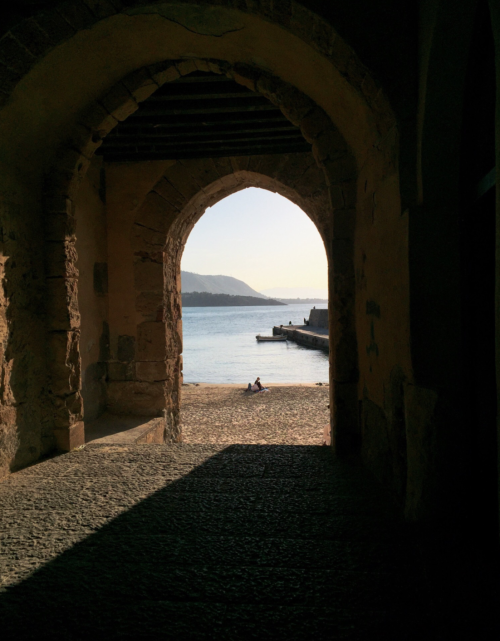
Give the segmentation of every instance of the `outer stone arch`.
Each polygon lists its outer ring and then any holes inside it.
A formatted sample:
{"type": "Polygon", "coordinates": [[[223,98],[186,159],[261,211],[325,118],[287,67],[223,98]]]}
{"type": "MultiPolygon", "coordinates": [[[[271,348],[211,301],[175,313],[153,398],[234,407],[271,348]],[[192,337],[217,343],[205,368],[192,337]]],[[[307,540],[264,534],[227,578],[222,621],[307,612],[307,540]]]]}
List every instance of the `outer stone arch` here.
{"type": "MultiPolygon", "coordinates": [[[[81,136],[82,154],[72,149],[64,153],[46,182],[46,220],[51,231],[55,223],[58,231],[65,220],[61,238],[53,234],[48,246],[47,263],[65,267],[59,280],[49,271],[47,283],[51,294],[48,307],[50,359],[57,364],[52,370],[53,405],[61,415],[59,432],[64,443],[71,442],[71,433],[79,434],[82,411],[79,388],[79,375],[75,376],[75,365],[78,361],[79,318],[75,270],[74,234],[73,203],[94,151],[108,132],[137,108],[136,100],[148,98],[160,85],[196,70],[223,73],[261,93],[278,106],[292,123],[300,127],[304,136],[313,146],[306,162],[288,162],[286,171],[281,172],[284,184],[303,176],[308,185],[301,185],[307,199],[287,187],[275,187],[275,191],[287,191],[293,202],[302,201],[301,207],[311,215],[323,239],[329,261],[330,298],[332,306],[331,395],[332,421],[337,449],[349,450],[359,442],[357,419],[357,351],[354,321],[354,288],[353,239],[355,218],[356,164],[343,139],[326,114],[308,98],[279,79],[254,67],[210,60],[164,62],[152,68],[138,70],[123,80],[88,110],[74,136],[81,136]],[[65,386],[68,377],[73,381],[73,394],[68,394],[66,387],[60,393],[58,382],[62,378],[65,386]],[[53,310],[63,310],[67,306],[67,316],[53,318],[53,310]],[[313,202],[321,190],[321,214],[313,202]],[[66,405],[65,398],[73,398],[71,409],[66,405]],[[73,240],[68,240],[68,229],[73,240]],[[60,362],[65,353],[65,364],[60,362]]],[[[169,390],[157,380],[141,380],[165,375],[178,388],[180,368],[170,359],[168,372],[161,373],[144,364],[140,366],[139,380],[125,385],[112,381],[108,386],[110,410],[122,413],[165,413],[168,438],[178,439],[178,391],[169,390]]],[[[227,169],[221,174],[206,166],[188,187],[184,176],[180,181],[183,185],[167,191],[166,200],[174,203],[177,214],[198,188],[218,193],[217,181],[228,182],[227,169]]],[[[145,359],[154,358],[152,344],[165,338],[163,330],[151,319],[134,338],[145,359]]],[[[154,191],[148,195],[141,211],[147,216],[159,206],[151,201],[164,197],[158,184],[154,191]]],[[[170,332],[169,354],[180,354],[179,332],[173,328],[170,332]]],[[[154,258],[142,256],[139,263],[150,272],[154,271],[154,258]]],[[[175,325],[175,305],[165,306],[173,312],[169,317],[175,325]]],[[[182,163],[177,163],[167,173],[177,174],[182,163]]],[[[276,163],[276,159],[261,159],[261,165],[276,163]]],[[[176,231],[179,238],[188,237],[178,225],[176,231]]],[[[256,180],[245,177],[248,186],[256,180]]],[[[171,210],[166,220],[176,215],[171,210]]],[[[181,253],[177,252],[179,269],[181,253]]],[[[152,218],[159,218],[156,210],[152,218]]]]}
{"type": "MultiPolygon", "coordinates": [[[[51,37],[37,52],[4,61],[11,74],[11,92],[5,96],[0,114],[0,135],[5,145],[0,151],[1,185],[10,212],[5,223],[6,232],[24,241],[7,249],[15,259],[5,267],[11,291],[30,283],[29,301],[43,296],[38,279],[42,253],[36,242],[44,232],[49,250],[46,254],[47,305],[58,312],[46,320],[52,337],[48,344],[48,362],[54,361],[53,376],[42,393],[22,402],[33,409],[30,416],[44,416],[44,429],[20,419],[18,434],[45,433],[45,442],[31,446],[24,464],[55,446],[51,430],[54,425],[59,446],[66,450],[75,446],[81,433],[80,419],[78,339],[79,316],[75,290],[73,202],[79,182],[102,135],[137,108],[137,104],[154,90],[162,73],[170,73],[160,61],[170,58],[197,69],[198,61],[223,60],[232,70],[266,68],[265,77],[273,77],[308,99],[320,112],[303,129],[304,136],[314,141],[316,159],[323,167],[333,209],[357,210],[355,231],[347,215],[332,220],[330,282],[335,284],[336,322],[341,328],[343,358],[334,357],[335,397],[332,401],[338,435],[345,434],[345,450],[360,438],[351,429],[358,424],[359,389],[363,389],[378,408],[384,406],[384,383],[395,365],[401,365],[407,377],[411,378],[407,331],[408,324],[391,311],[394,298],[388,294],[387,279],[396,284],[403,309],[408,302],[404,284],[406,229],[401,223],[397,163],[397,130],[392,112],[379,86],[332,27],[294,2],[276,11],[251,1],[239,4],[238,10],[221,6],[170,3],[103,14],[94,6],[88,19],[74,18],[90,12],[86,3],[68,4],[54,11],[77,33],[51,37]],[[235,21],[243,28],[214,35],[190,27],[208,11],[223,18],[223,23],[235,21]],[[364,312],[374,300],[383,309],[384,322],[378,324],[376,350],[364,312]],[[42,231],[40,206],[42,185],[47,168],[56,166],[48,180],[42,231]],[[19,278],[10,265],[32,264],[29,278],[19,278]],[[183,14],[182,20],[163,15],[163,7],[175,4],[183,14]],[[382,249],[388,238],[400,249],[395,259],[382,249]],[[329,150],[337,147],[339,133],[344,146],[342,157],[330,157],[329,150]],[[361,343],[362,366],[350,358],[357,343],[361,343]],[[326,118],[327,129],[315,126],[322,113],[326,118]],[[45,389],[49,389],[54,405],[46,407],[45,389]],[[24,247],[31,247],[28,261],[24,247]]],[[[24,325],[17,321],[10,335],[9,368],[29,379],[39,378],[39,371],[22,366],[23,341],[18,339],[24,325]]],[[[23,40],[22,30],[13,29],[7,36],[11,47],[30,48],[29,39],[23,40]]],[[[9,302],[11,317],[16,317],[18,303],[12,296],[9,302]]],[[[302,125],[304,113],[289,111],[288,115],[302,125]]],[[[286,109],[286,92],[272,91],[286,109]]],[[[241,72],[241,82],[255,83],[256,77],[241,72]]],[[[37,318],[37,305],[22,315],[37,318]]],[[[43,19],[37,25],[48,36],[43,19]]],[[[265,81],[257,88],[266,95],[265,81]]],[[[20,397],[21,390],[13,390],[13,397],[20,397]]],[[[17,430],[16,418],[9,429],[17,430]]],[[[344,447],[337,439],[338,451],[344,447]]]]}

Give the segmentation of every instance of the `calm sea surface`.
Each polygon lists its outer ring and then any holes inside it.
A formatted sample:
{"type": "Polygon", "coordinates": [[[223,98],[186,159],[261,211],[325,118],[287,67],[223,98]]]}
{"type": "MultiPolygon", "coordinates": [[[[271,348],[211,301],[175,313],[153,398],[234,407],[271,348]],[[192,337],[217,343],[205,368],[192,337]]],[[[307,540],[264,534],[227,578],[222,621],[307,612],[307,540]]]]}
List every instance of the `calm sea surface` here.
{"type": "MultiPolygon", "coordinates": [[[[257,343],[256,334],[271,335],[273,326],[283,324],[303,324],[304,317],[308,318],[311,305],[296,304],[284,306],[254,307],[209,307],[201,308],[189,307],[183,308],[184,366],[184,382],[235,383],[246,385],[260,375],[263,383],[292,382],[328,382],[328,353],[300,346],[292,342],[272,343],[257,343]]],[[[328,304],[317,304],[316,308],[326,308],[328,304]]]]}

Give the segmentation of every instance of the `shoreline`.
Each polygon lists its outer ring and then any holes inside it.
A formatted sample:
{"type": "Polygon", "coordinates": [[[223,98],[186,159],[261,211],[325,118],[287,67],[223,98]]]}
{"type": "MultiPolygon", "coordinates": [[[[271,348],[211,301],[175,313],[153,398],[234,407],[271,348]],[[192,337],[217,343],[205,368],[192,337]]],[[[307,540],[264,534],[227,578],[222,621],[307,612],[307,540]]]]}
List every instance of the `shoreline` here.
{"type": "MultiPolygon", "coordinates": [[[[269,382],[264,386],[271,387],[328,387],[330,382],[324,382],[320,381],[318,382],[269,382]]],[[[223,387],[230,388],[238,388],[245,387],[249,383],[217,383],[195,382],[182,383],[182,387],[215,387],[219,388],[223,387]]]]}

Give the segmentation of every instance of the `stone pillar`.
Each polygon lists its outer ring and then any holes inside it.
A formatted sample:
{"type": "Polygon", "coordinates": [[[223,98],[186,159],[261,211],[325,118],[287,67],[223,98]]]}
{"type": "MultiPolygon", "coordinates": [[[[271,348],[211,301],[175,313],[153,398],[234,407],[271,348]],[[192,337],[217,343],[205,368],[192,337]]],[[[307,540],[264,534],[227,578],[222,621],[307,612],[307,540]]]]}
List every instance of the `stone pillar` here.
{"type": "Polygon", "coordinates": [[[78,271],[75,266],[76,260],[75,239],[75,222],[72,200],[62,197],[56,201],[47,202],[44,228],[45,232],[45,256],[47,331],[47,350],[49,374],[49,396],[52,405],[54,433],[58,449],[68,451],[83,445],[85,441],[82,417],[81,381],[79,343],[80,331],[80,319],[77,294],[78,271]]]}

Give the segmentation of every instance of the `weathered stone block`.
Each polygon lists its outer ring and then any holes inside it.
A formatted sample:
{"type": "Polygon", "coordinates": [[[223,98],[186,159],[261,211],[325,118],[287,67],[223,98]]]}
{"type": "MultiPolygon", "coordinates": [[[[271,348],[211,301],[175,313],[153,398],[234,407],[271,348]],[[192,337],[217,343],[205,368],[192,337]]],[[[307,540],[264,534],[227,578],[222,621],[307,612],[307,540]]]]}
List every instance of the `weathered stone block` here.
{"type": "Polygon", "coordinates": [[[134,266],[134,282],[136,291],[152,291],[163,292],[163,264],[146,259],[135,261],[134,266]]]}
{"type": "Polygon", "coordinates": [[[135,364],[132,362],[110,362],[107,364],[108,372],[108,381],[128,381],[135,380],[135,364]]]}
{"type": "Polygon", "coordinates": [[[125,381],[121,382],[115,381],[108,383],[108,408],[111,413],[150,416],[161,416],[166,406],[164,387],[163,383],[159,382],[125,381]]]}
{"type": "Polygon", "coordinates": [[[77,284],[76,279],[62,278],[50,278],[46,280],[47,302],[47,320],[49,330],[73,330],[80,328],[80,316],[78,307],[77,284]]]}
{"type": "Polygon", "coordinates": [[[313,155],[317,162],[320,163],[327,158],[334,159],[342,157],[346,154],[346,148],[345,141],[337,129],[330,128],[321,132],[315,139],[313,143],[313,155]]]}
{"type": "Polygon", "coordinates": [[[325,180],[322,170],[318,171],[318,167],[312,166],[301,176],[295,181],[295,188],[302,197],[307,198],[318,192],[320,192],[325,189],[325,180]]]}
{"type": "Polygon", "coordinates": [[[156,231],[166,233],[170,223],[170,219],[177,211],[173,212],[172,207],[164,198],[154,191],[148,194],[136,215],[136,223],[156,231]]]}
{"type": "Polygon", "coordinates": [[[80,389],[81,381],[79,341],[80,337],[79,332],[50,332],[47,339],[48,361],[50,372],[50,387],[53,394],[61,396],[71,394],[76,392],[80,389]]]}
{"type": "Polygon", "coordinates": [[[177,163],[169,168],[165,175],[165,177],[175,188],[179,193],[180,191],[186,202],[200,191],[200,187],[194,180],[184,165],[180,163],[177,163]]]}
{"type": "Polygon", "coordinates": [[[168,61],[166,62],[161,62],[151,65],[148,69],[154,81],[161,87],[165,82],[169,82],[175,80],[180,77],[180,74],[174,63],[168,61]]]}
{"type": "Polygon", "coordinates": [[[285,117],[294,125],[299,126],[306,115],[314,109],[314,103],[306,96],[302,93],[291,87],[287,86],[286,89],[281,89],[279,96],[280,102],[281,100],[280,108],[285,117]]]}
{"type": "Polygon", "coordinates": [[[83,421],[79,421],[67,428],[54,429],[54,437],[55,435],[57,449],[61,451],[70,451],[82,446],[85,444],[85,434],[83,421]]]}
{"type": "Polygon", "coordinates": [[[124,362],[129,362],[134,360],[135,356],[135,337],[127,335],[118,335],[117,354],[117,360],[124,362]]]}
{"type": "Polygon", "coordinates": [[[78,278],[78,269],[76,268],[77,254],[74,242],[62,241],[64,242],[50,242],[46,243],[45,252],[45,262],[46,276],[50,278],[55,277],[78,278]]]}
{"type": "Polygon", "coordinates": [[[300,122],[300,127],[303,137],[311,144],[320,133],[327,130],[332,127],[332,122],[325,112],[320,107],[316,107],[306,115],[300,122]]]}
{"type": "Polygon", "coordinates": [[[135,100],[139,103],[147,99],[158,89],[158,85],[152,78],[145,68],[142,68],[130,74],[123,79],[123,83],[130,92],[135,100]]]}
{"type": "Polygon", "coordinates": [[[185,203],[185,198],[165,177],[155,185],[154,190],[156,192],[178,211],[182,209],[185,203]]]}
{"type": "Polygon", "coordinates": [[[100,138],[105,137],[118,123],[117,119],[112,115],[101,105],[97,103],[93,103],[93,104],[81,119],[82,125],[87,127],[98,134],[100,138]]]}
{"type": "Polygon", "coordinates": [[[153,321],[163,320],[163,292],[159,291],[147,291],[143,292],[136,297],[135,310],[148,318],[148,320],[155,320],[153,321]]]}
{"type": "Polygon", "coordinates": [[[181,165],[183,165],[199,186],[204,189],[205,187],[218,180],[219,177],[217,172],[211,159],[197,159],[193,160],[187,160],[181,161],[181,165]]]}
{"type": "Polygon", "coordinates": [[[67,430],[69,427],[82,420],[82,413],[83,407],[81,395],[78,392],[71,395],[62,397],[52,397],[52,414],[51,418],[53,423],[54,429],[67,430]]]}
{"type": "Polygon", "coordinates": [[[249,156],[233,156],[229,158],[234,171],[234,172],[247,171],[249,163],[249,156]]]}
{"type": "Polygon", "coordinates": [[[138,338],[137,361],[160,361],[165,359],[166,355],[166,334],[164,322],[145,322],[138,326],[138,338]]]}
{"type": "Polygon", "coordinates": [[[220,178],[229,174],[232,174],[233,168],[229,159],[227,158],[213,158],[212,161],[215,168],[220,178]]]}
{"type": "Polygon", "coordinates": [[[279,107],[281,103],[278,97],[278,91],[285,85],[279,79],[270,77],[265,75],[261,75],[257,81],[256,86],[259,93],[267,98],[270,102],[279,107]]]}
{"type": "Polygon", "coordinates": [[[138,109],[138,104],[123,83],[116,83],[111,89],[100,101],[104,108],[120,122],[125,120],[138,109]]]}
{"type": "Polygon", "coordinates": [[[335,65],[341,73],[347,73],[348,66],[350,61],[354,54],[351,48],[342,39],[337,37],[334,42],[332,47],[332,51],[331,55],[335,65]]]}
{"type": "Polygon", "coordinates": [[[132,247],[135,252],[142,251],[140,252],[162,251],[165,244],[165,233],[150,229],[139,224],[135,224],[132,230],[132,247]]]}
{"type": "Polygon", "coordinates": [[[86,126],[80,123],[73,127],[71,133],[70,142],[71,146],[77,150],[88,159],[92,159],[95,152],[102,144],[103,140],[100,134],[92,131],[86,126]]]}
{"type": "Polygon", "coordinates": [[[188,75],[197,70],[197,66],[195,60],[186,60],[182,61],[178,61],[174,63],[181,76],[188,75]]]}
{"type": "Polygon", "coordinates": [[[165,361],[148,361],[144,362],[135,362],[136,370],[136,380],[153,382],[156,381],[163,381],[167,379],[167,370],[165,361]]]}

